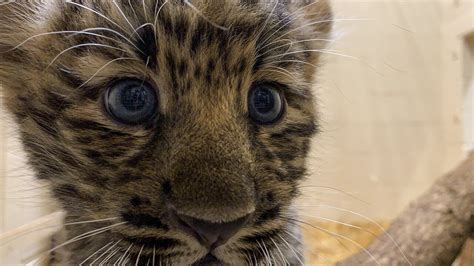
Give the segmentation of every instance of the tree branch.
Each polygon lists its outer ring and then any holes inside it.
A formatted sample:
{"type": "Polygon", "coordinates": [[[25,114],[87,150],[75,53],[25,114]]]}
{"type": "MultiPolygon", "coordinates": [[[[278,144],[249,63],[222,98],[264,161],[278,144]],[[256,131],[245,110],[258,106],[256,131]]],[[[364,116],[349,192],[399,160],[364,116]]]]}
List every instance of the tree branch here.
{"type": "Polygon", "coordinates": [[[428,191],[415,201],[393,221],[386,234],[382,235],[369,246],[368,250],[377,261],[377,263],[363,251],[356,254],[337,264],[341,266],[352,265],[432,265],[450,265],[459,254],[465,241],[470,237],[474,237],[474,152],[472,152],[464,162],[452,172],[439,179],[428,191]]]}

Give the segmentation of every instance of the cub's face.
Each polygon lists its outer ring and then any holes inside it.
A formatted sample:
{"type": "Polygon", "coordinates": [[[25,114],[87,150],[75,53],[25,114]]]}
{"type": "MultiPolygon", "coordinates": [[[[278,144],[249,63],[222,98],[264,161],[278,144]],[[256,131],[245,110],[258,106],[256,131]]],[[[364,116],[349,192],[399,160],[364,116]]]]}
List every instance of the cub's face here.
{"type": "Polygon", "coordinates": [[[257,263],[264,260],[276,248],[287,249],[288,230],[294,224],[289,216],[292,201],[298,193],[298,183],[305,174],[304,164],[311,136],[317,131],[311,86],[321,50],[328,38],[330,13],[326,2],[272,0],[180,1],[100,1],[66,1],[24,2],[1,5],[0,10],[0,77],[8,108],[16,117],[21,130],[21,137],[37,176],[50,184],[53,196],[59,200],[67,214],[66,222],[92,221],[65,227],[69,240],[84,233],[86,237],[60,248],[69,251],[71,263],[91,262],[98,258],[112,262],[138,261],[143,264],[158,261],[174,264],[230,264],[257,263]],[[100,257],[100,248],[110,248],[113,255],[100,257]]]}

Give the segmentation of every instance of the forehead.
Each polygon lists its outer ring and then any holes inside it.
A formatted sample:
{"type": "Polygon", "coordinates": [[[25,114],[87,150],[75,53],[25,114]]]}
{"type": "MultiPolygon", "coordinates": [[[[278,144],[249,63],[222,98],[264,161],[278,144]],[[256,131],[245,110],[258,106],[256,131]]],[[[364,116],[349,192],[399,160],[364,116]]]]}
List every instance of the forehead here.
{"type": "MultiPolygon", "coordinates": [[[[290,28],[285,11],[275,4],[259,5],[234,0],[224,1],[192,1],[192,5],[178,0],[108,1],[91,1],[61,2],[53,15],[50,23],[53,31],[77,32],[67,38],[68,44],[64,48],[76,47],[67,52],[71,57],[61,56],[63,64],[74,71],[77,79],[93,88],[100,86],[118,77],[144,77],[159,83],[160,87],[168,88],[176,97],[195,88],[207,89],[212,88],[229,89],[242,88],[244,84],[256,81],[262,62],[272,54],[259,49],[271,38],[276,38],[290,28]]],[[[288,49],[284,46],[279,49],[274,49],[273,53],[288,49]]]]}

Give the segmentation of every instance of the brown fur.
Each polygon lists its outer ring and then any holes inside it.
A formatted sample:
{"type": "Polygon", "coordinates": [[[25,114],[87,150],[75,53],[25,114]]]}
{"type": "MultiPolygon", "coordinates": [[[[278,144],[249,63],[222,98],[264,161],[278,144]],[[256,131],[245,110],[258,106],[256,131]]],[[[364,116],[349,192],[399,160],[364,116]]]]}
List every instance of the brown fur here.
{"type": "MultiPolygon", "coordinates": [[[[311,87],[320,53],[299,51],[324,49],[325,41],[298,41],[317,38],[329,38],[331,12],[325,0],[314,3],[284,0],[277,1],[251,0],[192,0],[195,9],[179,0],[173,0],[164,5],[162,0],[130,1],[116,1],[119,8],[110,1],[81,0],[73,1],[103,14],[106,18],[82,7],[62,1],[22,1],[0,6],[0,80],[8,109],[15,115],[21,131],[21,138],[38,177],[51,183],[52,192],[67,212],[66,222],[91,220],[118,217],[114,220],[64,227],[68,239],[104,226],[126,222],[98,235],[63,246],[70,254],[64,261],[77,264],[113,240],[117,252],[108,262],[118,261],[130,246],[127,258],[133,262],[138,258],[142,264],[154,259],[173,264],[193,264],[208,252],[191,237],[168,226],[167,205],[172,204],[182,213],[215,222],[226,222],[254,212],[250,223],[225,245],[218,248],[214,254],[223,264],[264,263],[266,255],[262,245],[279,261],[277,244],[291,263],[296,263],[289,247],[282,240],[282,236],[296,248],[300,244],[285,232],[292,231],[298,234],[290,215],[292,202],[298,193],[298,184],[304,176],[310,137],[318,130],[311,87]],[[126,76],[145,80],[157,87],[160,103],[159,116],[150,124],[130,127],[118,124],[106,115],[101,103],[103,93],[113,81],[126,76]],[[286,113],[279,123],[268,126],[258,126],[249,119],[247,109],[247,96],[252,84],[270,82],[278,85],[285,97],[286,113]],[[90,28],[108,28],[117,31],[97,30],[87,32],[101,35],[64,33],[37,36],[43,33],[59,31],[79,31],[90,28]],[[104,44],[109,47],[83,46],[68,50],[72,46],[86,43],[104,44]]],[[[90,264],[100,253],[90,259],[90,264]]]]}

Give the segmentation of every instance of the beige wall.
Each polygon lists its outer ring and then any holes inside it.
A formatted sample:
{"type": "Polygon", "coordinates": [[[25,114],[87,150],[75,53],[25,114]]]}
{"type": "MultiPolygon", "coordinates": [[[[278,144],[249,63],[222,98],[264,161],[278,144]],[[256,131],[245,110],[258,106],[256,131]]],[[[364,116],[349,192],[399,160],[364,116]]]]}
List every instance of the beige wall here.
{"type": "MultiPolygon", "coordinates": [[[[316,140],[310,163],[312,174],[308,184],[328,186],[348,192],[366,203],[354,199],[338,192],[323,188],[309,188],[301,205],[317,205],[326,204],[341,207],[377,218],[385,219],[393,217],[413,199],[429,187],[435,179],[450,169],[463,157],[462,102],[462,79],[461,28],[474,29],[472,19],[473,14],[472,1],[377,1],[333,0],[337,18],[369,19],[365,21],[342,21],[336,23],[336,33],[340,34],[340,42],[333,48],[360,59],[354,60],[336,56],[326,56],[327,63],[318,88],[324,131],[316,140]],[[467,18],[455,25],[450,25],[462,15],[467,18]]],[[[344,218],[355,217],[341,211],[328,211],[327,207],[315,207],[310,210],[318,216],[344,218]]]]}
{"type": "Polygon", "coordinates": [[[44,188],[44,184],[34,178],[32,172],[27,165],[25,156],[17,137],[17,130],[10,118],[0,106],[0,145],[0,203],[1,207],[0,220],[0,235],[4,232],[28,223],[52,211],[51,204],[48,200],[44,188]]]}

